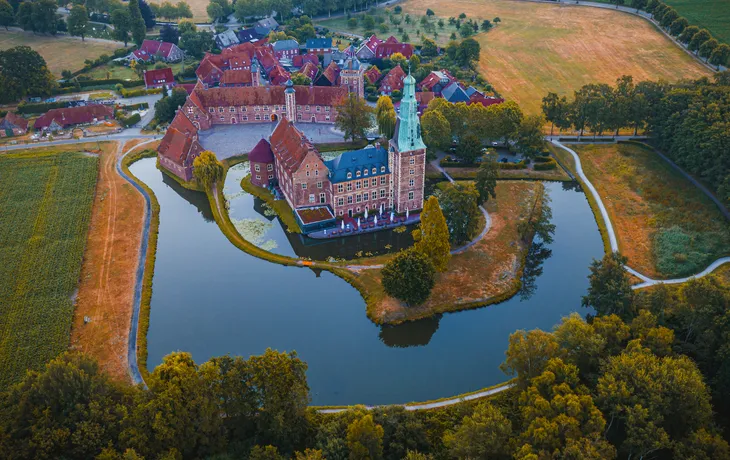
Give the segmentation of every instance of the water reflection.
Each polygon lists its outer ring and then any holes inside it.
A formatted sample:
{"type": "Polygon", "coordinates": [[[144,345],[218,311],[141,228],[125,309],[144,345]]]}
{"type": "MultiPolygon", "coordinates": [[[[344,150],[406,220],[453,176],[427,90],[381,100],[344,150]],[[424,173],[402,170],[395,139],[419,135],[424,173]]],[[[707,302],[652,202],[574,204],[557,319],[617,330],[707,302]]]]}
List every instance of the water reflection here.
{"type": "Polygon", "coordinates": [[[442,315],[437,315],[433,317],[415,321],[411,321],[398,325],[393,326],[389,325],[383,325],[379,334],[380,340],[389,347],[402,348],[424,346],[428,344],[435,333],[438,329],[442,315]]]}
{"type": "Polygon", "coordinates": [[[164,173],[160,172],[163,183],[172,189],[183,199],[194,206],[206,222],[214,222],[214,217],[207,197],[204,193],[187,189],[182,186],[176,181],[164,173]]]}
{"type": "Polygon", "coordinates": [[[518,293],[522,301],[530,299],[537,289],[537,279],[543,274],[543,265],[546,260],[552,256],[552,250],[547,247],[543,241],[534,241],[530,248],[526,257],[525,266],[523,270],[522,282],[521,287],[518,293]]]}
{"type": "Polygon", "coordinates": [[[568,191],[583,192],[582,188],[579,182],[575,181],[564,181],[563,180],[562,185],[563,190],[568,191]]]}

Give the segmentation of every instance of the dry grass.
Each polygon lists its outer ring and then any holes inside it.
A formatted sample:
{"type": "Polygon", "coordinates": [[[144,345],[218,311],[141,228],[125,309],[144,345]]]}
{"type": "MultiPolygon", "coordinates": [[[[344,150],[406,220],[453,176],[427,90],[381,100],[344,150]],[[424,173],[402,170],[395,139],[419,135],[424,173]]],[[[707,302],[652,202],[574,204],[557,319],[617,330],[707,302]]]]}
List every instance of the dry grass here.
{"type": "Polygon", "coordinates": [[[103,54],[111,54],[114,50],[123,47],[123,43],[101,42],[88,39],[83,43],[78,39],[65,36],[35,35],[31,32],[0,30],[0,49],[6,49],[22,45],[29,46],[40,54],[46,61],[51,72],[57,76],[61,75],[62,70],[76,71],[82,68],[86,59],[94,59],[103,54]]]}
{"type": "MultiPolygon", "coordinates": [[[[206,9],[209,4],[209,0],[184,0],[190,7],[194,18],[190,19],[196,23],[209,23],[210,19],[206,11],[206,9]]],[[[156,3],[160,4],[167,0],[151,0],[152,3],[156,3]]],[[[177,2],[171,2],[174,4],[177,2]]]]}
{"type": "Polygon", "coordinates": [[[489,202],[487,208],[492,218],[492,226],[488,234],[483,239],[463,253],[452,256],[447,272],[438,275],[436,284],[427,302],[417,307],[408,307],[385,295],[380,284],[381,277],[380,270],[366,270],[358,274],[357,281],[371,297],[373,308],[369,308],[369,316],[377,323],[397,323],[431,316],[438,313],[478,307],[501,300],[514,294],[519,286],[525,246],[518,238],[517,224],[526,217],[532,207],[536,192],[542,184],[530,181],[499,181],[497,188],[497,198],[489,202]]]}
{"type": "Polygon", "coordinates": [[[620,251],[626,256],[631,267],[651,277],[676,276],[697,271],[730,250],[730,239],[725,218],[712,201],[677,171],[652,151],[637,145],[625,144],[605,145],[575,145],[571,147],[580,155],[585,174],[597,189],[607,209],[616,232],[620,251]],[[656,235],[676,226],[694,235],[693,244],[702,245],[703,235],[712,243],[710,250],[702,250],[705,254],[698,262],[698,267],[691,267],[682,260],[682,256],[700,249],[691,247],[678,248],[676,253],[664,254],[661,246],[657,245],[656,235]],[[662,269],[659,261],[662,256],[670,256],[677,259],[672,265],[677,267],[674,273],[662,269]]]}
{"type": "Polygon", "coordinates": [[[439,16],[455,16],[464,11],[470,17],[489,18],[500,17],[502,23],[487,33],[476,36],[483,47],[479,67],[481,72],[502,95],[515,100],[529,113],[539,113],[541,98],[551,91],[564,95],[570,94],[584,84],[599,82],[613,83],[620,75],[632,75],[636,80],[659,79],[674,81],[683,78],[695,78],[710,75],[710,71],[697,62],[658,31],[647,21],[631,15],[606,9],[503,0],[409,0],[402,6],[408,12],[420,12],[430,8],[439,16]]]}

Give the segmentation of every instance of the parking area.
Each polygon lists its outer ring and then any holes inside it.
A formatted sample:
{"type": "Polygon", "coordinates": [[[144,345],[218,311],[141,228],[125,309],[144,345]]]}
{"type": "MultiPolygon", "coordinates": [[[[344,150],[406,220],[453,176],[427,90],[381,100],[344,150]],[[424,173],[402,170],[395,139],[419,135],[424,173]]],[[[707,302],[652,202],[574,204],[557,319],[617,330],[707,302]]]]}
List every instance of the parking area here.
{"type": "MultiPolygon", "coordinates": [[[[205,131],[199,131],[199,140],[204,149],[213,151],[220,160],[248,152],[262,139],[268,139],[276,126],[276,123],[256,123],[254,124],[219,125],[205,131]]],[[[299,122],[295,124],[313,143],[332,143],[344,141],[342,133],[336,130],[333,125],[324,124],[304,123],[299,122]]]]}

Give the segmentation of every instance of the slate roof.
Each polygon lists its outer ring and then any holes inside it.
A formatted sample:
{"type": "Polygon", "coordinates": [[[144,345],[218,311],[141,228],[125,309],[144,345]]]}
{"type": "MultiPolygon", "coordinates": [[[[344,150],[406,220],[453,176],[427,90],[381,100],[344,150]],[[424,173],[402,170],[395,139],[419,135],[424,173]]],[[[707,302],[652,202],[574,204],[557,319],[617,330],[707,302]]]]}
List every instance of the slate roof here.
{"type": "Polygon", "coordinates": [[[471,86],[465,90],[466,94],[471,98],[473,94],[483,95],[479,90],[472,86],[471,86]]]}
{"type": "Polygon", "coordinates": [[[221,49],[229,47],[235,45],[239,43],[239,39],[234,30],[228,30],[215,36],[215,42],[221,49]]]}
{"type": "Polygon", "coordinates": [[[249,161],[260,163],[274,163],[274,155],[272,151],[270,143],[266,139],[261,139],[251,151],[249,152],[248,157],[249,161]]]}
{"type": "Polygon", "coordinates": [[[267,17],[260,20],[256,23],[259,26],[266,27],[273,30],[279,27],[279,23],[272,17],[267,17]]]}
{"type": "Polygon", "coordinates": [[[381,147],[369,147],[359,150],[345,152],[331,160],[325,161],[325,165],[330,172],[330,182],[335,183],[352,180],[357,177],[357,171],[361,172],[361,177],[370,177],[389,173],[388,164],[388,154],[387,150],[381,147]],[[376,168],[376,174],[372,174],[372,168],[376,168]],[[381,172],[382,165],[386,168],[385,172],[381,172]],[[348,179],[347,176],[348,172],[353,175],[348,179]],[[368,175],[365,176],[364,170],[368,170],[368,175]]]}
{"type": "Polygon", "coordinates": [[[311,38],[307,40],[306,45],[306,49],[319,48],[332,48],[332,38],[324,37],[320,38],[311,38]]]}
{"type": "Polygon", "coordinates": [[[287,40],[281,40],[272,44],[274,51],[281,51],[299,49],[299,44],[296,40],[291,39],[287,40]]]}
{"type": "Polygon", "coordinates": [[[452,103],[463,102],[469,101],[469,97],[466,93],[462,86],[457,82],[453,82],[442,90],[442,94],[443,98],[452,103]]]}
{"type": "Polygon", "coordinates": [[[254,28],[250,28],[248,29],[239,30],[238,35],[239,41],[242,43],[251,42],[256,40],[260,40],[266,36],[260,33],[254,28]]]}

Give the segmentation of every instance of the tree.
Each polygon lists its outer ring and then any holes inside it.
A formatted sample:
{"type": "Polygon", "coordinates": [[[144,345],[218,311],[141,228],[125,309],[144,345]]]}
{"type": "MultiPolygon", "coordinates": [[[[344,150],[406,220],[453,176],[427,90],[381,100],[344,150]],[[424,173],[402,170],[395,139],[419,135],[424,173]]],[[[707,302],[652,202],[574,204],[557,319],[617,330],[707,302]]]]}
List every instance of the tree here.
{"type": "Polygon", "coordinates": [[[510,454],[509,443],[512,433],[512,423],[500,411],[488,402],[483,402],[478,405],[471,416],[465,416],[455,430],[446,432],[444,436],[444,444],[452,458],[484,459],[506,457],[510,454]]]}
{"type": "Polygon", "coordinates": [[[440,111],[436,110],[426,110],[421,119],[421,126],[424,143],[428,146],[429,149],[442,150],[448,148],[451,143],[451,128],[448,121],[440,111]]]}
{"type": "Polygon", "coordinates": [[[473,184],[456,184],[448,186],[439,198],[443,212],[449,228],[449,232],[452,243],[456,244],[460,244],[470,239],[478,230],[479,217],[480,213],[478,206],[479,194],[473,184]]]}
{"type": "Polygon", "coordinates": [[[0,92],[0,103],[14,102],[29,96],[50,96],[56,80],[48,69],[46,62],[40,54],[27,46],[18,46],[4,50],[0,50],[0,80],[2,88],[0,92]]]}
{"type": "Polygon", "coordinates": [[[449,233],[445,218],[442,211],[437,198],[431,195],[427,200],[421,213],[421,221],[419,227],[413,232],[416,240],[415,249],[426,255],[431,260],[437,272],[445,272],[451,257],[449,239],[449,233]]]}
{"type": "Polygon", "coordinates": [[[683,43],[686,44],[690,43],[695,34],[699,33],[699,27],[695,26],[687,26],[679,36],[678,40],[683,43]]]}
{"type": "Polygon", "coordinates": [[[0,0],[0,26],[4,26],[8,31],[8,27],[15,21],[14,12],[12,6],[5,0],[0,0]]]}
{"type": "Polygon", "coordinates": [[[582,298],[582,306],[596,309],[597,316],[615,314],[626,321],[634,317],[633,300],[633,293],[629,276],[624,266],[628,260],[616,251],[605,255],[601,261],[594,260],[590,268],[591,272],[589,276],[590,286],[587,295],[582,298]]]}
{"type": "Polygon", "coordinates": [[[561,353],[559,345],[554,335],[535,328],[531,331],[519,330],[510,335],[508,348],[505,353],[506,357],[505,361],[500,365],[500,369],[508,375],[516,375],[521,386],[526,387],[531,379],[541,374],[545,369],[549,360],[556,357],[561,353]]]}
{"type": "Polygon", "coordinates": [[[476,174],[475,182],[475,186],[479,194],[479,200],[481,204],[487,202],[490,197],[496,198],[496,189],[499,172],[499,165],[498,167],[496,152],[491,151],[482,157],[482,160],[476,174]]]}
{"type": "Polygon", "coordinates": [[[587,381],[595,377],[599,369],[600,357],[605,355],[605,350],[607,343],[607,339],[597,332],[592,324],[588,324],[579,314],[573,313],[568,317],[564,317],[561,323],[554,328],[554,336],[563,352],[562,360],[577,367],[582,378],[587,381]]]}
{"type": "Polygon", "coordinates": [[[352,140],[365,138],[365,131],[371,127],[371,119],[372,109],[364,100],[360,98],[354,93],[350,93],[344,98],[343,98],[337,106],[337,115],[335,121],[335,126],[344,133],[344,138],[352,140]]]}
{"type": "Polygon", "coordinates": [[[459,29],[459,33],[463,38],[467,38],[473,35],[473,27],[472,27],[467,23],[463,23],[459,29]]]}
{"type": "Polygon", "coordinates": [[[116,39],[124,42],[125,48],[130,38],[129,33],[131,29],[131,18],[127,9],[118,9],[112,12],[111,19],[112,24],[114,27],[114,34],[116,39]]]}
{"type": "Polygon", "coordinates": [[[163,42],[178,44],[180,35],[177,28],[173,27],[170,25],[164,25],[160,31],[160,37],[163,42]]]}
{"type": "Polygon", "coordinates": [[[74,5],[70,11],[67,21],[70,34],[74,36],[81,36],[83,42],[87,32],[89,23],[87,9],[82,5],[74,5]]]}
{"type": "Polygon", "coordinates": [[[146,27],[140,9],[139,0],[129,0],[128,6],[130,22],[130,29],[133,41],[138,46],[140,47],[146,36],[146,27]]]}
{"type": "Polygon", "coordinates": [[[435,268],[428,256],[411,248],[398,254],[386,264],[382,270],[382,285],[387,294],[406,303],[406,305],[419,305],[427,300],[435,283],[435,268]]]}
{"type": "Polygon", "coordinates": [[[322,450],[319,450],[307,448],[302,452],[296,452],[295,455],[294,460],[325,460],[322,450]]]}
{"type": "Polygon", "coordinates": [[[167,123],[172,121],[179,107],[185,104],[187,97],[187,92],[182,88],[174,88],[171,95],[167,97],[164,97],[155,103],[155,118],[161,123],[167,123]]]}
{"type": "Polygon", "coordinates": [[[434,11],[432,9],[428,8],[426,11],[426,15],[429,17],[431,17],[435,15],[434,11]]]}
{"type": "Polygon", "coordinates": [[[719,42],[713,38],[706,41],[700,46],[699,51],[699,56],[703,58],[709,59],[709,58],[717,47],[719,46],[719,42]]]}
{"type": "Polygon", "coordinates": [[[53,0],[38,0],[33,2],[24,2],[29,4],[29,8],[21,6],[19,10],[19,14],[18,23],[26,30],[33,30],[34,32],[55,34],[58,28],[59,18],[57,12],[57,3],[53,0]]]}
{"type": "Polygon", "coordinates": [[[730,458],[730,447],[727,442],[718,434],[714,434],[702,427],[680,442],[675,443],[674,450],[675,458],[681,458],[699,460],[725,459],[730,458]]]}
{"type": "Polygon", "coordinates": [[[206,9],[208,15],[212,22],[215,22],[224,17],[224,13],[223,9],[220,4],[214,2],[210,2],[206,9]]]}
{"type": "Polygon", "coordinates": [[[685,28],[689,26],[688,20],[684,17],[680,17],[673,21],[670,26],[669,29],[670,34],[676,37],[681,35],[685,28]]]}
{"type": "Polygon", "coordinates": [[[190,20],[181,20],[178,24],[178,31],[181,37],[186,33],[191,32],[197,32],[197,26],[190,20]]]}
{"type": "Polygon", "coordinates": [[[666,29],[667,28],[676,20],[679,18],[679,13],[678,15],[677,11],[672,8],[670,8],[662,17],[660,25],[666,29]]]}
{"type": "Polygon", "coordinates": [[[438,48],[436,44],[433,40],[423,37],[422,39],[421,56],[436,56],[438,53],[438,48]]]}
{"type": "Polygon", "coordinates": [[[553,136],[553,131],[555,126],[562,127],[566,127],[567,122],[569,105],[565,97],[560,97],[555,93],[550,92],[542,100],[542,110],[547,120],[551,122],[550,136],[553,136]]]}
{"type": "Polygon", "coordinates": [[[203,186],[206,191],[216,184],[223,176],[223,166],[217,159],[217,158],[214,152],[205,150],[193,161],[193,174],[197,182],[203,186]]]}
{"type": "Polygon", "coordinates": [[[645,8],[647,4],[647,0],[632,0],[631,3],[632,8],[635,8],[637,13],[640,12],[638,11],[645,8]]]}
{"type": "Polygon", "coordinates": [[[517,147],[522,154],[530,158],[534,157],[542,153],[544,148],[544,138],[542,130],[545,120],[540,115],[529,115],[522,119],[518,129],[517,142],[517,147]]]}
{"type": "Polygon", "coordinates": [[[392,138],[394,133],[396,120],[396,113],[391,98],[385,95],[381,95],[378,99],[375,110],[378,127],[381,134],[388,139],[392,138]]]}
{"type": "MultiPolygon", "coordinates": [[[[156,25],[155,16],[151,8],[148,3],[144,0],[139,0],[139,8],[146,28],[149,29],[156,25]]],[[[186,17],[192,17],[189,6],[185,3],[181,1],[178,5],[183,4],[191,14],[186,17]]]]}
{"type": "Polygon", "coordinates": [[[721,44],[714,49],[712,53],[708,62],[713,65],[717,66],[719,71],[720,66],[727,66],[730,60],[730,45],[725,44],[721,44]]]}
{"type": "Polygon", "coordinates": [[[247,458],[250,460],[286,460],[282,455],[280,455],[278,450],[275,446],[269,445],[262,447],[259,445],[255,445],[251,450],[247,458]]]}
{"type": "Polygon", "coordinates": [[[712,38],[710,32],[706,29],[701,29],[700,31],[693,35],[691,40],[689,41],[688,48],[692,51],[697,52],[704,43],[712,38]]]}
{"type": "Polygon", "coordinates": [[[299,72],[294,72],[296,73],[291,74],[291,79],[294,85],[307,86],[311,84],[311,79],[303,74],[299,72]]]}
{"type": "Polygon", "coordinates": [[[348,457],[352,460],[377,460],[382,458],[383,452],[383,443],[382,445],[384,431],[382,426],[375,424],[371,414],[367,414],[361,418],[353,421],[347,428],[347,442],[350,453],[348,457]]]}
{"type": "Polygon", "coordinates": [[[190,31],[181,35],[180,42],[180,48],[196,58],[202,58],[207,50],[208,52],[214,45],[213,37],[212,33],[205,31],[194,32],[190,31]]]}
{"type": "Polygon", "coordinates": [[[479,43],[475,39],[471,38],[467,38],[461,42],[458,46],[458,51],[456,57],[457,61],[463,66],[468,66],[473,62],[479,60],[480,52],[481,48],[479,43]]]}
{"type": "Polygon", "coordinates": [[[481,24],[480,26],[481,30],[486,31],[490,30],[493,26],[490,20],[486,19],[484,19],[481,24]]]}
{"type": "Polygon", "coordinates": [[[482,154],[482,143],[480,137],[473,133],[468,133],[460,140],[457,151],[458,156],[463,159],[466,163],[473,164],[482,154]]]}

